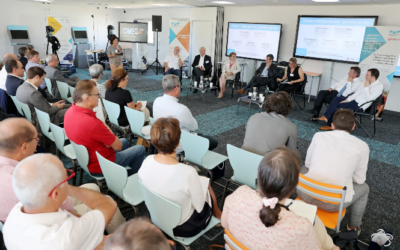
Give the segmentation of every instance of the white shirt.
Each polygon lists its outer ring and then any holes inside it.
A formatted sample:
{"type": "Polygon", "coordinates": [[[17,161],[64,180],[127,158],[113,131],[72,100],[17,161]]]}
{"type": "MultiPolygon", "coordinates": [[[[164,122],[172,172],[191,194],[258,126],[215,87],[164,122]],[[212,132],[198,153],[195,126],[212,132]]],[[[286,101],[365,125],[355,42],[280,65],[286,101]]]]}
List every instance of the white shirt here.
{"type": "Polygon", "coordinates": [[[168,68],[172,68],[177,70],[180,69],[179,62],[179,57],[178,57],[173,54],[168,54],[164,60],[164,62],[168,64],[168,68]]]}
{"type": "Polygon", "coordinates": [[[27,82],[37,90],[38,90],[38,87],[33,84],[30,82],[26,80],[26,82],[27,82]]]}
{"type": "Polygon", "coordinates": [[[199,213],[203,210],[204,205],[206,201],[206,196],[208,193],[208,184],[203,182],[208,178],[199,176],[193,167],[181,163],[174,165],[167,165],[161,164],[154,160],[154,155],[149,155],[143,162],[141,167],[138,172],[139,178],[147,188],[178,205],[182,208],[182,212],[181,219],[178,225],[181,225],[189,219],[195,210],[199,213]]]}
{"type": "MultiPolygon", "coordinates": [[[[153,104],[153,115],[155,120],[162,118],[173,117],[179,120],[180,124],[180,128],[184,130],[190,132],[198,130],[198,124],[196,120],[193,116],[189,109],[184,105],[179,103],[177,98],[166,94],[162,95],[164,96],[156,98],[153,104]]],[[[180,145],[177,150],[177,154],[183,151],[182,147],[180,145]]]]}
{"type": "Polygon", "coordinates": [[[4,91],[8,91],[6,89],[6,85],[7,75],[8,75],[5,69],[5,65],[3,65],[3,67],[1,71],[0,72],[0,88],[4,90],[4,91]]]}
{"type": "Polygon", "coordinates": [[[203,56],[200,55],[200,59],[198,65],[196,66],[203,67],[204,67],[204,59],[205,55],[203,56]]]}
{"type": "Polygon", "coordinates": [[[362,184],[365,182],[370,150],[367,144],[363,141],[345,131],[336,130],[329,132],[319,132],[315,134],[308,149],[306,158],[305,165],[309,170],[306,176],[317,181],[329,184],[343,186],[347,187],[345,202],[350,202],[354,194],[353,183],[362,184]]]}
{"type": "MultiPolygon", "coordinates": [[[[359,89],[354,94],[347,98],[349,102],[355,100],[359,106],[369,101],[371,101],[377,99],[383,92],[383,84],[378,81],[371,83],[368,87],[364,87],[364,85],[361,85],[359,89]]],[[[365,111],[370,105],[371,107],[371,103],[367,103],[369,104],[363,105],[361,108],[365,111]]]]}
{"type": "Polygon", "coordinates": [[[345,97],[351,94],[356,92],[359,88],[363,84],[359,78],[354,78],[352,82],[350,82],[348,81],[348,77],[345,77],[340,81],[331,86],[332,90],[336,90],[336,91],[340,92],[342,88],[346,85],[347,85],[346,89],[345,90],[341,95],[345,97]]]}
{"type": "Polygon", "coordinates": [[[92,250],[103,241],[103,234],[105,227],[105,220],[103,214],[97,210],[93,210],[78,218],[65,211],[60,209],[59,212],[38,214],[26,214],[21,211],[22,203],[18,203],[11,211],[4,226],[3,231],[5,243],[7,249],[18,250],[30,249],[51,250],[69,250],[73,249],[88,250],[92,250]]]}

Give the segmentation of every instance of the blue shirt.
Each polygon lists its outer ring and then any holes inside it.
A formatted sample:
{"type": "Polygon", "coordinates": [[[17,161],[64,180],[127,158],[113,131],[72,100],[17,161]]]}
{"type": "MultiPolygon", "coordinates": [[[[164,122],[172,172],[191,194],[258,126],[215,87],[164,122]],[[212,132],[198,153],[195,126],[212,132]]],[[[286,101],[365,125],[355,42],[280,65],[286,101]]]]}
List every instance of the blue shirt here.
{"type": "Polygon", "coordinates": [[[262,71],[261,76],[267,77],[268,75],[268,71],[269,67],[268,69],[267,64],[264,68],[263,73],[262,71]]]}

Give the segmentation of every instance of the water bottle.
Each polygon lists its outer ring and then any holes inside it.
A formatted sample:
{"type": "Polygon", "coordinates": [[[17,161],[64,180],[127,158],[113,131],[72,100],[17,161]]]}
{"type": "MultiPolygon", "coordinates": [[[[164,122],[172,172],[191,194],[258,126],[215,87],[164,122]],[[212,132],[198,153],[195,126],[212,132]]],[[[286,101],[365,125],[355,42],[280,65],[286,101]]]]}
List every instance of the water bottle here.
{"type": "Polygon", "coordinates": [[[203,76],[201,76],[200,79],[200,87],[202,90],[204,86],[203,83],[203,76]]]}
{"type": "Polygon", "coordinates": [[[256,100],[257,98],[257,87],[253,87],[253,91],[252,100],[256,100]]]}

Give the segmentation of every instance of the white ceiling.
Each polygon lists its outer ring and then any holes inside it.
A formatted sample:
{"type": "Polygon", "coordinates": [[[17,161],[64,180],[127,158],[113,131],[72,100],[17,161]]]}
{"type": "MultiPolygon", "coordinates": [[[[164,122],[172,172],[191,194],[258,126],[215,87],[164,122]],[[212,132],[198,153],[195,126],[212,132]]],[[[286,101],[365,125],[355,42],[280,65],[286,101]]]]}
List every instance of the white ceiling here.
{"type": "MultiPolygon", "coordinates": [[[[329,4],[338,5],[361,4],[391,4],[400,3],[400,0],[342,0],[338,3],[319,3],[308,0],[225,0],[236,4],[224,5],[216,4],[211,2],[216,0],[141,0],[51,0],[51,4],[87,6],[94,6],[102,8],[120,8],[124,9],[145,8],[174,7],[201,6],[226,6],[235,7],[265,5],[273,6],[284,5],[331,5],[329,4]],[[153,4],[164,4],[167,6],[158,6],[153,4]]],[[[33,0],[13,0],[16,1],[33,2],[33,0]]]]}

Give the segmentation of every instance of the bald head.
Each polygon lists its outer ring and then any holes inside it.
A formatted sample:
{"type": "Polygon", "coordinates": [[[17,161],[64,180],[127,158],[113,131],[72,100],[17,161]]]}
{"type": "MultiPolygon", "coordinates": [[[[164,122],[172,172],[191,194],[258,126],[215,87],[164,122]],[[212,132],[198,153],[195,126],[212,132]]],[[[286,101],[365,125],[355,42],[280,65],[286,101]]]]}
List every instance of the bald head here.
{"type": "Polygon", "coordinates": [[[139,217],[129,221],[121,226],[107,240],[103,249],[106,250],[145,250],[171,250],[170,245],[167,239],[163,234],[160,229],[151,223],[147,218],[143,217],[139,217]]]}
{"type": "Polygon", "coordinates": [[[49,154],[36,154],[25,159],[19,163],[14,171],[12,181],[14,192],[19,201],[27,208],[34,209],[43,208],[48,202],[50,191],[65,179],[67,175],[62,163],[56,156],[49,154]]]}
{"type": "Polygon", "coordinates": [[[18,59],[16,55],[11,53],[6,53],[3,57],[3,64],[5,64],[8,62],[6,61],[13,60],[18,61],[18,59]]]}
{"type": "Polygon", "coordinates": [[[5,152],[11,152],[17,150],[23,143],[35,137],[36,131],[35,127],[25,118],[10,118],[0,122],[0,153],[5,152]]]}

